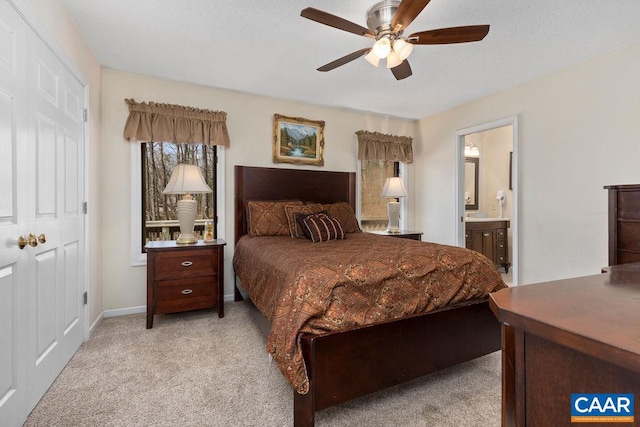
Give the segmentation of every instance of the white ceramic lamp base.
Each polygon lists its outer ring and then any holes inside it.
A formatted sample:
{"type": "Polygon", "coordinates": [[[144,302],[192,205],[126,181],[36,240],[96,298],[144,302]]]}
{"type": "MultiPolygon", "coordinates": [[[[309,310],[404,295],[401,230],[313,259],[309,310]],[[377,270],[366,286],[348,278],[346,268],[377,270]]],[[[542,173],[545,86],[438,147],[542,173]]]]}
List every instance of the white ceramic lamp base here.
{"type": "Polygon", "coordinates": [[[400,215],[400,202],[396,201],[391,201],[387,203],[388,222],[388,226],[386,230],[389,233],[400,233],[399,223],[400,215]]]}
{"type": "Polygon", "coordinates": [[[180,235],[177,240],[177,244],[192,244],[197,242],[197,240],[193,233],[197,210],[197,202],[189,195],[185,195],[182,199],[177,202],[177,212],[180,228],[180,235]]]}

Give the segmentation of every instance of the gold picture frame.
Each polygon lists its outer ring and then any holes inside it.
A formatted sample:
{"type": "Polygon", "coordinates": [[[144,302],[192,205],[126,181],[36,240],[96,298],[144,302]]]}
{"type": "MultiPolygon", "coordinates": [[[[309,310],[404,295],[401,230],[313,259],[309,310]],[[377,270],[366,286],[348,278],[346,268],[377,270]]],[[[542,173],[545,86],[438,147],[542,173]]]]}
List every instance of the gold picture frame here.
{"type": "Polygon", "coordinates": [[[325,122],[306,119],[299,117],[289,117],[278,114],[274,114],[273,125],[273,163],[288,163],[321,166],[324,165],[323,153],[324,145],[324,128],[325,122]]]}

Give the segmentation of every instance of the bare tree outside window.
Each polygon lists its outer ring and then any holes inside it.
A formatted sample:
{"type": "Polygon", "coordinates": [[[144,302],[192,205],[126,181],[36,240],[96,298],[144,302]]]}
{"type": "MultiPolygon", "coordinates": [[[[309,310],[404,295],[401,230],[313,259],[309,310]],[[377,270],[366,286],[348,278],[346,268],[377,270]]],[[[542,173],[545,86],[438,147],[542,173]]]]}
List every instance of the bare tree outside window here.
{"type": "Polygon", "coordinates": [[[176,210],[177,202],[183,195],[166,195],[162,193],[170,179],[172,171],[177,164],[183,163],[196,165],[200,167],[206,182],[214,193],[192,195],[198,204],[198,210],[194,232],[201,240],[205,219],[214,219],[214,236],[217,236],[216,187],[216,146],[209,146],[201,144],[177,144],[166,142],[151,142],[141,144],[142,173],[142,248],[148,241],[159,240],[175,240],[179,234],[179,227],[176,210]]]}

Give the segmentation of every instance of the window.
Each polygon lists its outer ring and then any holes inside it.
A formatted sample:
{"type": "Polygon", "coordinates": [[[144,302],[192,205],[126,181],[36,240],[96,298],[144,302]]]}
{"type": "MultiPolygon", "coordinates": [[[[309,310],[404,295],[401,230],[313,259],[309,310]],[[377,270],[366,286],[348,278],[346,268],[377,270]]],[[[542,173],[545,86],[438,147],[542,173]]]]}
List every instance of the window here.
{"type": "Polygon", "coordinates": [[[400,176],[400,162],[377,160],[361,160],[361,175],[360,179],[361,193],[361,201],[360,218],[361,226],[364,231],[381,230],[386,228],[388,224],[387,204],[388,200],[384,198],[380,197],[386,177],[400,176]]]}
{"type": "Polygon", "coordinates": [[[177,144],[165,142],[150,142],[140,144],[141,148],[140,180],[141,184],[141,248],[144,253],[144,246],[147,242],[155,240],[175,240],[179,234],[179,225],[177,220],[176,205],[181,195],[166,195],[162,193],[168,182],[175,165],[182,163],[194,164],[200,167],[206,182],[214,193],[192,195],[198,201],[198,213],[194,230],[194,234],[201,237],[205,219],[214,219],[214,234],[217,238],[217,188],[216,184],[217,166],[217,147],[200,144],[177,144]]]}

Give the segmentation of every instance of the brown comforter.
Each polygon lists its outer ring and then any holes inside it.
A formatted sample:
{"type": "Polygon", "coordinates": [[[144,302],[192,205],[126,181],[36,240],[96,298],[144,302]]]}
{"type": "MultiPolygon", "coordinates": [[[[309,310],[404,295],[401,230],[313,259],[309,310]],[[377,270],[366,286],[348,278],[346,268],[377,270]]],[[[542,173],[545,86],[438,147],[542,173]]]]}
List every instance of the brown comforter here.
{"type": "Polygon", "coordinates": [[[261,312],[270,320],[272,327],[267,343],[267,350],[275,359],[284,375],[300,394],[308,393],[308,380],[298,340],[299,333],[319,334],[398,318],[413,314],[426,312],[465,300],[480,298],[505,286],[493,263],[480,253],[462,248],[364,233],[352,233],[345,239],[320,243],[280,236],[268,237],[242,237],[237,243],[233,260],[234,270],[251,299],[261,312]]]}

